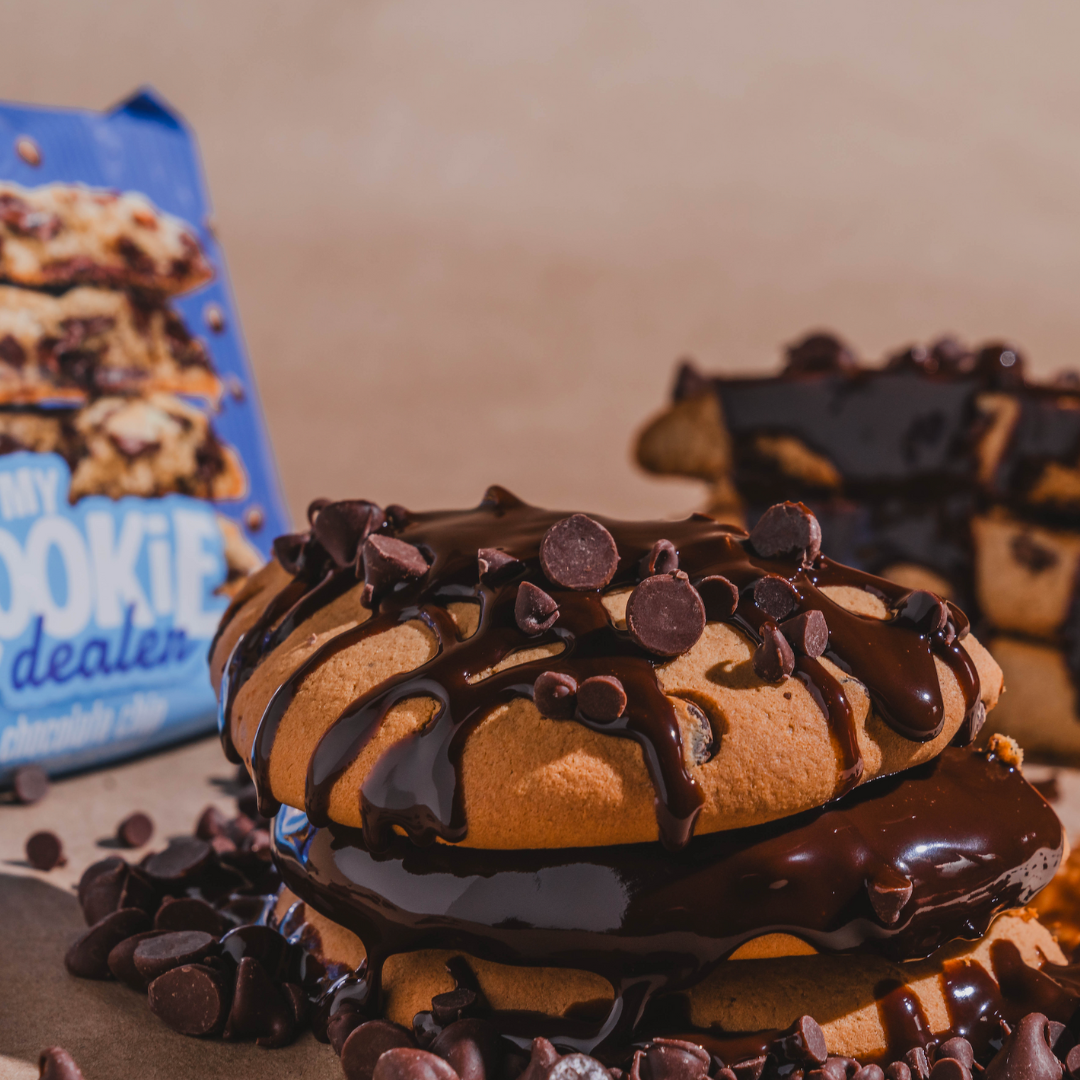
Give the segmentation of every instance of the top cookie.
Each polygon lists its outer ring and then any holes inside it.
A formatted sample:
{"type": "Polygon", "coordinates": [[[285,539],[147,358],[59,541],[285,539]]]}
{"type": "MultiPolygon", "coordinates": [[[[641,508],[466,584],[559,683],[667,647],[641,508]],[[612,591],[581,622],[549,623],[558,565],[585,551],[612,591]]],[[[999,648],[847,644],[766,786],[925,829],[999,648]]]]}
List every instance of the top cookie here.
{"type": "Polygon", "coordinates": [[[212,278],[212,270],[188,224],[161,211],[140,193],[120,193],[73,184],[56,183],[30,189],[6,181],[0,184],[0,279],[23,286],[66,286],[77,284],[132,288],[171,296],[194,288],[212,278]]]}
{"type": "Polygon", "coordinates": [[[698,515],[684,522],[629,523],[536,510],[495,487],[473,511],[419,514],[358,501],[313,504],[311,532],[278,540],[275,561],[252,578],[227,612],[212,653],[212,677],[221,678],[226,737],[251,766],[267,811],[275,800],[305,809],[314,822],[363,826],[370,845],[380,846],[394,829],[423,842],[435,839],[488,848],[591,846],[656,840],[678,848],[692,835],[765,822],[821,805],[861,782],[928,760],[951,742],[970,742],[1001,689],[1001,671],[969,633],[964,615],[927,592],[912,592],[822,558],[817,520],[801,504],[779,504],[748,535],[698,515]]]}

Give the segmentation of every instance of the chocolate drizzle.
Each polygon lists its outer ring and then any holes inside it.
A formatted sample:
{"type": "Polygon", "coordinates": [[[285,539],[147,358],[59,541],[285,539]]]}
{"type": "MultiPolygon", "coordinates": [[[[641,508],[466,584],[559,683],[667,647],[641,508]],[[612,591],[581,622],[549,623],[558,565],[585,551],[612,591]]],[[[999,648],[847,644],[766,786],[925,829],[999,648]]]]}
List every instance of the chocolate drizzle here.
{"type": "MultiPolygon", "coordinates": [[[[418,844],[462,841],[468,835],[460,779],[461,758],[468,735],[496,706],[518,697],[532,697],[534,680],[545,670],[569,675],[579,684],[596,675],[617,678],[627,693],[627,708],[617,720],[598,722],[578,709],[573,720],[593,730],[639,743],[654,790],[659,835],[672,851],[687,845],[704,797],[686,765],[676,713],[654,670],[667,659],[644,650],[610,620],[599,589],[560,589],[544,576],[538,555],[543,537],[564,515],[529,507],[502,489],[493,487],[474,511],[414,514],[396,507],[371,536],[387,536],[415,546],[431,562],[427,573],[376,594],[370,619],[325,641],[276,691],[262,717],[252,750],[252,766],[262,812],[269,816],[278,809],[269,786],[269,763],[279,723],[306,678],[339,652],[399,624],[417,620],[429,627],[437,642],[436,656],[417,669],[387,679],[349,705],[326,731],[309,761],[304,807],[314,825],[327,825],[330,790],[376,732],[389,709],[406,698],[434,698],[436,711],[425,727],[383,752],[363,782],[359,795],[367,847],[377,850],[389,843],[396,825],[418,844]],[[526,635],[516,623],[514,609],[518,586],[526,580],[546,590],[559,605],[558,621],[542,633],[526,635]],[[522,648],[559,645],[563,651],[470,682],[522,648]],[[457,600],[479,603],[479,627],[462,641],[446,606],[457,600]],[[498,548],[517,561],[481,578],[478,550],[498,548]]],[[[943,728],[944,708],[934,660],[939,657],[957,676],[971,718],[979,705],[979,678],[961,643],[968,624],[957,608],[947,608],[944,626],[926,618],[923,595],[819,557],[806,567],[797,556],[764,559],[755,555],[744,533],[697,514],[684,522],[626,523],[597,519],[617,544],[618,564],[607,590],[632,587],[657,539],[669,539],[692,586],[718,574],[734,584],[740,597],[737,609],[709,610],[710,590],[703,590],[708,618],[732,623],[757,644],[767,614],[754,603],[754,585],[765,575],[779,575],[792,586],[796,613],[819,610],[830,631],[825,657],[867,687],[876,713],[897,732],[914,741],[933,740],[943,728]],[[893,612],[885,621],[852,614],[828,598],[823,586],[850,585],[880,596],[893,612]]],[[[261,660],[307,619],[360,582],[358,563],[336,566],[315,538],[306,537],[296,559],[296,574],[236,644],[223,678],[221,727],[228,751],[232,703],[261,660]]],[[[857,783],[862,773],[853,713],[841,685],[819,662],[800,656],[796,672],[825,713],[844,764],[843,790],[857,783]]]]}
{"type": "MultiPolygon", "coordinates": [[[[546,1033],[562,1046],[588,1050],[629,1040],[640,1020],[652,1033],[667,997],[695,985],[746,941],[765,933],[790,933],[827,952],[874,951],[896,960],[922,958],[952,939],[978,940],[998,912],[1025,904],[1055,873],[1062,855],[1062,829],[1053,811],[1015,770],[972,752],[949,749],[933,761],[898,776],[878,780],[828,806],[768,825],[696,837],[681,853],[650,844],[578,849],[496,851],[438,845],[422,850],[396,836],[382,853],[370,851],[361,832],[335,825],[315,829],[299,811],[283,810],[276,825],[275,857],[287,885],[319,910],[359,935],[369,952],[365,970],[338,990],[376,1012],[381,962],[389,955],[431,948],[456,950],[501,963],[585,969],[604,976],[617,991],[611,1014],[594,1024],[532,1019],[531,1034],[546,1033]],[[889,924],[874,911],[866,884],[899,874],[909,878],[913,888],[896,921],[889,924]]],[[[898,1053],[928,1041],[928,1027],[910,990],[894,986],[879,988],[881,1014],[898,1053]]],[[[1003,940],[995,945],[995,972],[1025,1012],[1037,1007],[1055,1018],[1064,1008],[1061,989],[1044,976],[998,962],[1003,940]]],[[[958,1033],[966,1034],[972,1025],[960,1014],[952,1018],[958,1033]]]]}

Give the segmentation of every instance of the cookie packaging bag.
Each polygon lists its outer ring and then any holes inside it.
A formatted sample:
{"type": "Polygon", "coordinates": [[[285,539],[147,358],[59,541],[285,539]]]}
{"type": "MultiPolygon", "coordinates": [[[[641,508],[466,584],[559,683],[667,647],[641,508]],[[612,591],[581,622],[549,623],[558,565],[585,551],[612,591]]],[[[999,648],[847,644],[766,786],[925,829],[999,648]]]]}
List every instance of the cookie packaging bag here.
{"type": "Polygon", "coordinates": [[[265,559],[271,539],[289,526],[212,219],[194,138],[180,117],[151,92],[144,90],[105,114],[0,104],[0,788],[19,766],[34,761],[53,774],[117,759],[212,729],[216,720],[206,658],[218,619],[243,577],[265,559]]]}

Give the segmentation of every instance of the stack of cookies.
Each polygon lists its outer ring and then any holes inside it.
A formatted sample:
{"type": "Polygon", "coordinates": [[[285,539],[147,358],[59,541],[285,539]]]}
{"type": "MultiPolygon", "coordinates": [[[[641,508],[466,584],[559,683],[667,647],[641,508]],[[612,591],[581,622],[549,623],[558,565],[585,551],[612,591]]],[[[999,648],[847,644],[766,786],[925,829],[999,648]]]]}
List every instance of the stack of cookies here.
{"type": "Polygon", "coordinates": [[[220,399],[222,388],[206,350],[168,301],[207,282],[214,273],[190,226],[154,207],[145,197],[58,183],[31,189],[0,182],[0,453],[24,450],[59,453],[71,466],[71,501],[90,495],[155,497],[175,492],[205,499],[236,499],[245,493],[247,481],[238,456],[215,436],[206,411],[220,399]]]}
{"type": "Polygon", "coordinates": [[[1080,557],[1080,386],[1074,372],[1045,385],[1026,379],[1023,358],[1015,348],[998,343],[971,349],[952,339],[906,349],[875,365],[863,364],[844,343],[829,334],[814,334],[789,348],[783,371],[768,377],[706,376],[686,362],[678,370],[672,404],[643,431],[637,443],[638,461],[652,472],[700,477],[711,485],[708,513],[751,525],[774,499],[802,499],[822,520],[830,556],[912,587],[930,590],[963,606],[1004,671],[1008,691],[996,716],[997,727],[1017,737],[1029,752],[1080,757],[1080,606],[1076,594],[1080,557]]]}

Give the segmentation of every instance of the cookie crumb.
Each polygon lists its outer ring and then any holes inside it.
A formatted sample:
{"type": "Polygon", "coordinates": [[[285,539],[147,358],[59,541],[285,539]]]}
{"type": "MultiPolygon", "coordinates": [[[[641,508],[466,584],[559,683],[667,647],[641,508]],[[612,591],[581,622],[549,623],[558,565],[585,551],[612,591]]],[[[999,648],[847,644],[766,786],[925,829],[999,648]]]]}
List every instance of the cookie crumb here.
{"type": "Polygon", "coordinates": [[[1018,768],[1022,767],[1024,756],[1022,748],[1013,738],[996,732],[988,741],[987,758],[996,759],[1012,767],[1018,768]]]}

